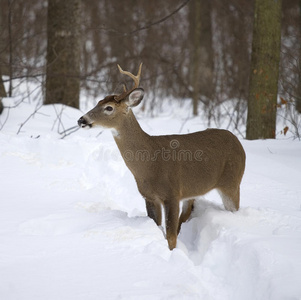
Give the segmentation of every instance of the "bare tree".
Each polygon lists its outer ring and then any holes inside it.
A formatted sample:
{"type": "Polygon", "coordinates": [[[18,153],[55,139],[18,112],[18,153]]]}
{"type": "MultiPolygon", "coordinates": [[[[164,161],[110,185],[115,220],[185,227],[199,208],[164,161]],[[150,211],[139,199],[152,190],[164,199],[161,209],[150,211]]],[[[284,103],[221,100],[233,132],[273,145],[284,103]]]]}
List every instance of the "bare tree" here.
{"type": "MultiPolygon", "coordinates": [[[[252,28],[254,12],[254,1],[244,0],[231,0],[227,1],[213,0],[154,0],[150,1],[144,0],[134,2],[115,0],[98,0],[83,1],[81,8],[82,18],[80,22],[82,37],[78,42],[82,57],[72,61],[72,54],[67,59],[68,63],[63,62],[64,51],[70,46],[75,49],[70,38],[74,34],[61,36],[66,30],[57,22],[57,43],[48,49],[53,51],[52,62],[47,65],[47,84],[45,84],[47,62],[45,58],[47,47],[47,1],[3,0],[0,12],[2,17],[3,29],[1,33],[0,68],[8,91],[13,96],[25,91],[19,85],[25,83],[31,88],[39,86],[41,96],[43,86],[48,87],[47,100],[52,95],[52,102],[63,102],[68,90],[78,91],[78,81],[88,99],[96,99],[102,94],[118,90],[120,77],[116,72],[116,62],[134,70],[137,63],[143,62],[143,80],[141,84],[147,92],[146,100],[141,108],[153,116],[160,110],[163,97],[172,98],[179,102],[186,98],[196,99],[195,103],[202,107],[203,114],[207,119],[208,126],[225,126],[230,115],[230,129],[239,127],[241,135],[245,135],[245,123],[247,102],[249,91],[252,39],[252,28]],[[49,85],[51,78],[58,83],[65,87],[57,90],[49,85]],[[55,65],[58,61],[65,72],[58,75],[55,65]],[[74,72],[66,69],[70,65],[74,66],[74,72]],[[63,40],[67,41],[67,46],[63,48],[63,40]],[[71,82],[76,82],[76,88],[72,86],[71,82]]],[[[300,0],[288,0],[283,2],[282,42],[279,93],[282,97],[291,103],[294,111],[301,92],[298,89],[301,70],[300,63],[300,0]]],[[[76,1],[60,1],[60,5],[73,5],[76,1]]],[[[54,17],[59,17],[64,10],[59,10],[54,17]]],[[[69,20],[65,17],[64,24],[69,20]]],[[[72,8],[66,13],[72,13],[72,8]]]]}
{"type": "Polygon", "coordinates": [[[6,97],[6,93],[5,89],[2,79],[1,65],[0,67],[0,114],[1,114],[3,110],[3,106],[2,99],[4,97],[6,97]]]}
{"type": "MultiPolygon", "coordinates": [[[[296,109],[301,115],[301,47],[300,43],[301,39],[299,39],[299,51],[298,68],[299,72],[298,81],[298,85],[296,100],[296,109]]],[[[299,0],[299,26],[300,30],[299,37],[301,37],[301,0],[299,0]]]]}
{"type": "Polygon", "coordinates": [[[190,80],[192,88],[193,108],[193,114],[198,115],[198,104],[201,98],[206,105],[213,97],[213,56],[212,41],[211,18],[211,0],[194,0],[190,2],[189,10],[190,22],[189,27],[191,43],[191,48],[190,73],[191,77],[190,80]]]}
{"type": "Polygon", "coordinates": [[[255,5],[254,26],[253,31],[252,54],[251,70],[248,105],[247,132],[246,139],[275,138],[278,84],[281,32],[281,0],[256,0],[255,5]]]}
{"type": "Polygon", "coordinates": [[[6,93],[3,81],[2,80],[2,67],[1,69],[2,61],[2,51],[3,37],[2,32],[3,34],[2,23],[2,16],[0,13],[0,114],[1,114],[3,110],[3,106],[2,99],[4,97],[6,97],[6,93]]]}
{"type": "Polygon", "coordinates": [[[48,0],[48,18],[47,29],[48,35],[47,58],[46,91],[46,95],[45,104],[58,103],[62,103],[74,107],[79,108],[79,98],[80,82],[79,78],[80,74],[80,48],[81,2],[80,0],[66,0],[62,1],[58,0],[48,0]]]}

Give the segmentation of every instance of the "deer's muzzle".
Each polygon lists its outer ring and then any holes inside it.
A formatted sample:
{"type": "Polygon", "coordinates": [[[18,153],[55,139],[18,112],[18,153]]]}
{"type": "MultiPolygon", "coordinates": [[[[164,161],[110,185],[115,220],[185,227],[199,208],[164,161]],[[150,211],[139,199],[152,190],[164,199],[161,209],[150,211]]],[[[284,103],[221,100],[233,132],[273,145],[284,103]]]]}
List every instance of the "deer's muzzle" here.
{"type": "Polygon", "coordinates": [[[89,122],[83,117],[81,117],[78,121],[78,125],[83,128],[87,127],[87,126],[91,128],[92,126],[92,124],[91,123],[87,123],[89,122]]]}

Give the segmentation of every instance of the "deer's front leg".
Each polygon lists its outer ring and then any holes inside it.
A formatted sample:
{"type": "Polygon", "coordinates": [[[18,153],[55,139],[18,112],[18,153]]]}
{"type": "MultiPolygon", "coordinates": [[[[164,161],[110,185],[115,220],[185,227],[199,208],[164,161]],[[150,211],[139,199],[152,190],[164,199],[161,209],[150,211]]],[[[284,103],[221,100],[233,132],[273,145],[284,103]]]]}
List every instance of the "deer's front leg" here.
{"type": "Polygon", "coordinates": [[[146,204],[146,208],[148,216],[153,219],[158,226],[160,226],[162,222],[161,204],[154,201],[152,201],[145,199],[146,204]]]}
{"type": "Polygon", "coordinates": [[[188,200],[184,201],[181,215],[180,215],[178,227],[177,233],[179,234],[181,227],[182,223],[186,222],[190,216],[192,211],[193,211],[194,205],[194,199],[190,199],[192,200],[188,200]]]}
{"type": "Polygon", "coordinates": [[[177,201],[171,201],[164,203],[164,204],[166,223],[166,238],[168,242],[169,248],[171,250],[172,250],[176,247],[177,241],[177,234],[179,219],[179,202],[177,201]]]}

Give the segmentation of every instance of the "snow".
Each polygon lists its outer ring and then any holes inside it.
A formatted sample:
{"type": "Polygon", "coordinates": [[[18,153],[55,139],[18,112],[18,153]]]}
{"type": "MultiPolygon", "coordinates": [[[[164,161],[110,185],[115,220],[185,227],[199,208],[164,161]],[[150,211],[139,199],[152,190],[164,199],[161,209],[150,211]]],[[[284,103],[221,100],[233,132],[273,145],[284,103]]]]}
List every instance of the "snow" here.
{"type": "MultiPolygon", "coordinates": [[[[301,142],[285,139],[258,141],[241,140],[247,155],[246,170],[241,187],[241,209],[235,213],[225,211],[218,193],[214,191],[200,198],[190,219],[182,226],[177,248],[170,252],[161,228],[146,216],[144,201],[137,190],[134,178],[123,162],[110,132],[98,129],[86,130],[81,129],[61,139],[58,133],[76,125],[76,121],[83,113],[78,110],[58,105],[37,107],[37,103],[24,101],[6,115],[7,109],[1,117],[0,146],[1,185],[0,220],[0,299],[12,300],[21,299],[161,299],[252,300],[256,299],[289,300],[301,299],[301,184],[301,142]]],[[[184,133],[205,129],[205,123],[199,118],[188,118],[185,106],[175,108],[157,118],[148,118],[136,109],[140,124],[149,134],[184,133]]],[[[13,105],[14,99],[4,99],[5,105],[13,105]]]]}

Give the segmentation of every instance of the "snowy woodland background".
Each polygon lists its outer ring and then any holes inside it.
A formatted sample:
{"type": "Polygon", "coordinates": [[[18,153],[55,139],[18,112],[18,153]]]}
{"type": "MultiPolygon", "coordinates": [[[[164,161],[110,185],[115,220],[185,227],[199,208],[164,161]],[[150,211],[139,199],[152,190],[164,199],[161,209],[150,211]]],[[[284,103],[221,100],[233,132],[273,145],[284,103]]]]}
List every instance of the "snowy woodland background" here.
{"type": "Polygon", "coordinates": [[[253,1],[243,0],[213,1],[201,1],[206,12],[201,19],[211,25],[196,42],[194,38],[195,19],[191,1],[82,1],[80,80],[80,109],[61,104],[44,105],[45,97],[47,35],[47,1],[1,0],[0,73],[6,95],[1,94],[3,109],[0,118],[0,298],[5,300],[60,299],[120,299],[297,300],[301,299],[301,188],[300,184],[301,172],[300,115],[296,109],[300,93],[300,35],[301,29],[300,4],[299,0],[285,0],[282,4],[281,52],[277,115],[276,139],[245,141],[254,5],[253,1]],[[246,152],[247,158],[246,169],[241,186],[241,209],[235,213],[226,212],[218,194],[214,191],[198,199],[192,217],[182,226],[177,248],[170,252],[164,237],[164,228],[159,228],[146,215],[145,205],[132,175],[125,165],[110,132],[99,129],[84,130],[77,127],[77,120],[107,94],[119,90],[121,83],[116,63],[135,73],[141,60],[143,64],[141,85],[146,93],[144,101],[133,111],[142,127],[149,134],[183,134],[213,127],[228,129],[238,136],[246,152]],[[207,40],[203,48],[206,59],[198,65],[209,74],[198,90],[198,115],[194,115],[192,97],[194,91],[192,74],[195,46],[207,40]]]}
{"type": "MultiPolygon", "coordinates": [[[[254,11],[254,1],[242,0],[231,0],[225,1],[211,0],[196,1],[192,0],[162,1],[131,0],[123,1],[82,1],[80,8],[80,56],[79,73],[80,89],[87,102],[96,101],[101,95],[119,91],[121,80],[116,68],[117,62],[126,70],[136,71],[140,62],[144,62],[141,84],[148,93],[142,108],[150,115],[154,116],[162,109],[162,99],[169,98],[173,102],[188,98],[196,100],[209,126],[219,126],[225,118],[234,124],[237,130],[239,124],[245,125],[250,73],[252,34],[254,11]]],[[[0,29],[0,74],[8,85],[7,96],[20,95],[19,84],[32,82],[41,87],[38,96],[41,102],[45,97],[47,34],[47,1],[1,0],[0,29]]],[[[286,0],[282,2],[280,75],[278,87],[279,95],[284,101],[279,100],[278,104],[284,103],[288,109],[277,114],[285,119],[289,131],[293,131],[296,137],[300,136],[300,119],[294,106],[301,101],[300,59],[301,55],[300,39],[300,4],[298,0],[286,0]]],[[[80,1],[71,0],[70,5],[75,1],[79,6],[80,1]]],[[[30,97],[30,90],[23,96],[30,97]]],[[[239,134],[245,138],[244,131],[239,134]]],[[[82,110],[88,106],[85,102],[82,110]]]]}

